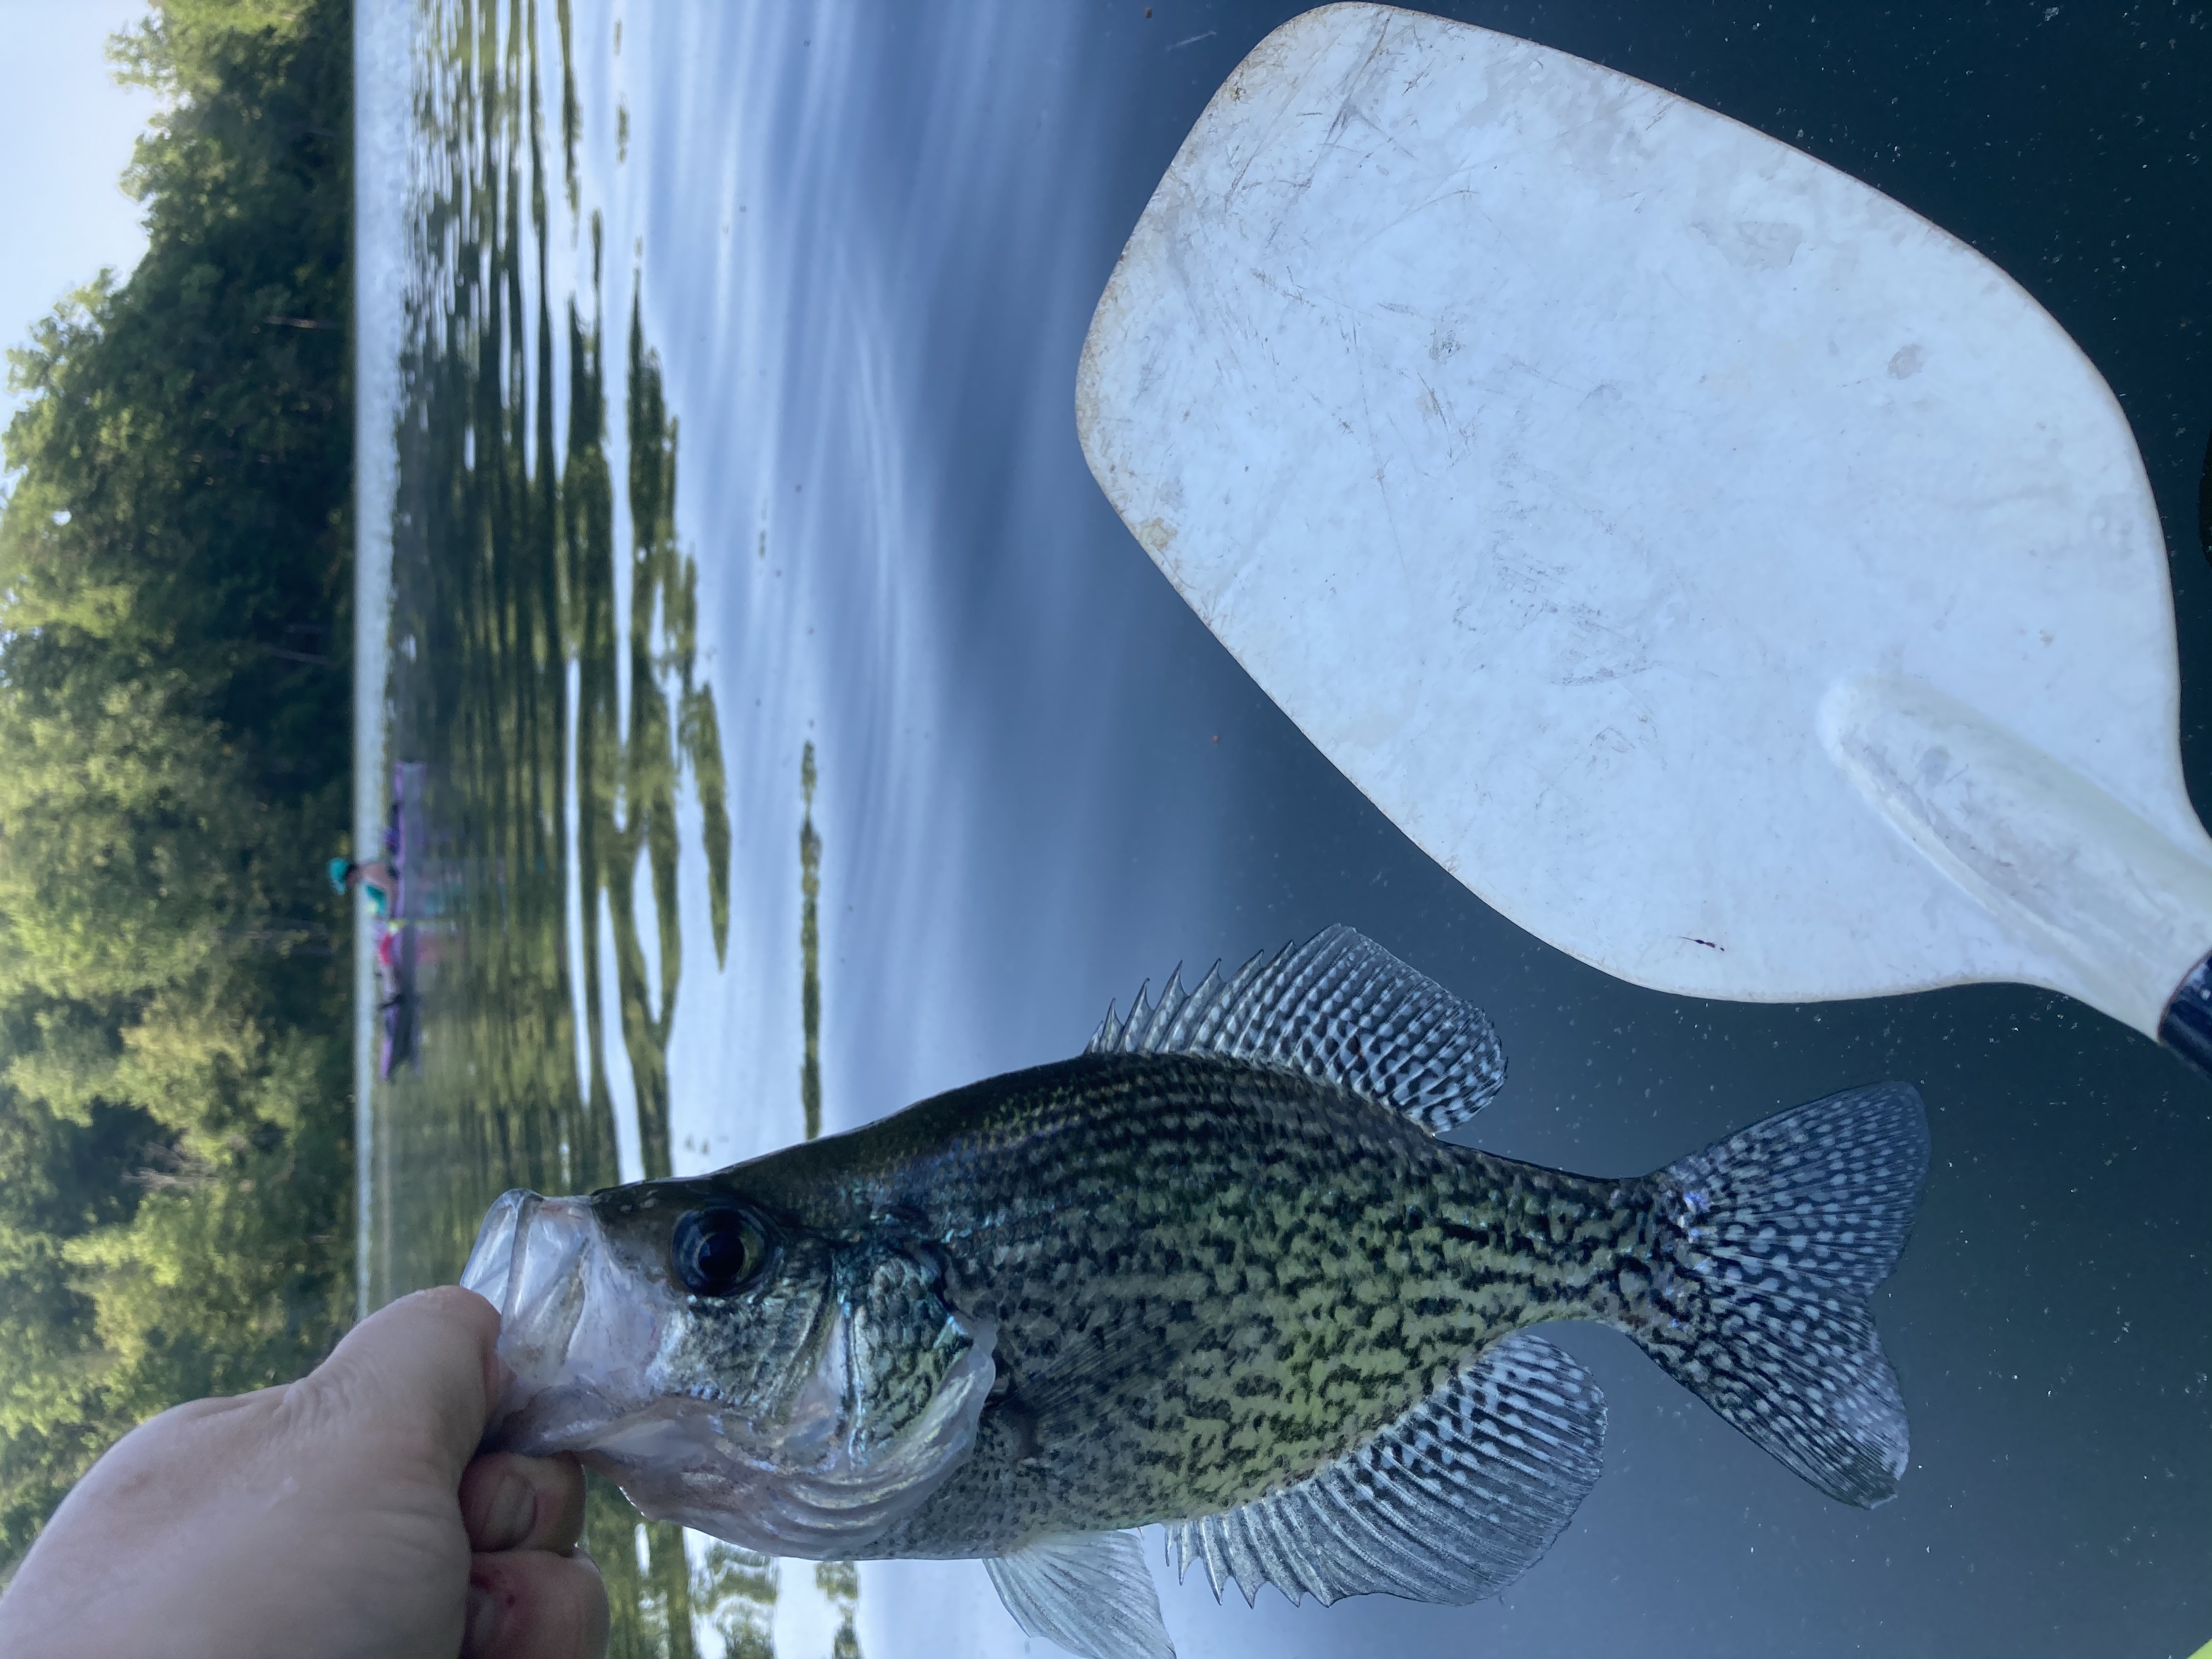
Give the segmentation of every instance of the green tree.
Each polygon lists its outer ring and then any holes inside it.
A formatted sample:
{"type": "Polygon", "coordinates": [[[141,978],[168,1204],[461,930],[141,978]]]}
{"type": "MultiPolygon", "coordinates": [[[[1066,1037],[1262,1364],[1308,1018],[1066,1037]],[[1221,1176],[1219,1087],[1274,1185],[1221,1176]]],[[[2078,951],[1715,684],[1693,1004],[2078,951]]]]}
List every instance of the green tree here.
{"type": "Polygon", "coordinates": [[[349,1147],[346,941],[311,852],[342,843],[348,800],[350,397],[347,366],[350,17],[337,0],[167,0],[114,50],[119,71],[167,94],[127,179],[146,205],[149,249],[126,282],[103,274],[9,355],[12,384],[31,395],[4,434],[9,494],[0,513],[0,1559],[16,1557],[70,1483],[114,1436],[175,1401],[292,1376],[328,1348],[344,1317],[349,1147]]]}

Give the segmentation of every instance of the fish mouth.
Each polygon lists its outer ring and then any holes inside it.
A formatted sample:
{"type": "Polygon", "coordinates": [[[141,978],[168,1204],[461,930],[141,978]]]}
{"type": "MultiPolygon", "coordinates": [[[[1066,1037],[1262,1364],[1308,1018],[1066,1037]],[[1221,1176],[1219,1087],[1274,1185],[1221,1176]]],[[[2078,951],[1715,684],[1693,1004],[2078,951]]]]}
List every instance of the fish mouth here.
{"type": "Polygon", "coordinates": [[[698,1376],[696,1316],[674,1292],[622,1259],[587,1198],[550,1198],[515,1188],[489,1211],[459,1282],[494,1303],[502,1321],[497,1352],[509,1370],[482,1449],[539,1456],[566,1453],[617,1482],[639,1510],[770,1554],[835,1559],[864,1549],[916,1508],[968,1457],[994,1374],[993,1322],[953,1315],[963,1349],[920,1409],[886,1442],[864,1446],[859,1434],[864,1389],[858,1363],[870,1336],[854,1324],[861,1311],[824,1298],[781,1382],[745,1399],[726,1399],[698,1376]]]}
{"type": "Polygon", "coordinates": [[[549,1198],[519,1188],[504,1194],[488,1212],[459,1282],[494,1304],[501,1319],[497,1352],[510,1373],[495,1411],[484,1448],[538,1455],[575,1448],[608,1424],[648,1404],[653,1396],[646,1372],[659,1348],[662,1322],[650,1297],[640,1297],[635,1279],[616,1264],[587,1198],[549,1198]]]}

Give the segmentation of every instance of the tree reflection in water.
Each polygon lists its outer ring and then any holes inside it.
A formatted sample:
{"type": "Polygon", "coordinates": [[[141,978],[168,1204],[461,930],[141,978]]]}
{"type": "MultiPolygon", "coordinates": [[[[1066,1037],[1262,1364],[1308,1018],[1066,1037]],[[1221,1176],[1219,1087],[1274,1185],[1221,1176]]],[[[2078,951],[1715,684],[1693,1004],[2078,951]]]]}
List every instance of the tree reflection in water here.
{"type": "MultiPolygon", "coordinates": [[[[671,1173],[667,1044],[683,958],[677,884],[681,791],[698,803],[714,951],[726,951],[732,834],[714,692],[695,679],[696,568],[676,534],[678,436],[638,301],[630,306],[624,392],[629,546],[618,559],[602,324],[603,247],[599,215],[579,221],[575,149],[579,131],[567,0],[557,6],[567,231],[590,238],[590,292],[560,299],[548,281],[551,224],[535,0],[440,0],[422,15],[415,91],[417,190],[393,554],[387,753],[418,763],[429,838],[408,873],[415,890],[437,894],[436,941],[416,971],[417,1060],[374,1091],[368,1280],[371,1304],[455,1277],[486,1205],[507,1186],[583,1191],[621,1178],[603,1010],[611,1004],[635,1100],[640,1158],[647,1176],[671,1173]],[[651,952],[635,910],[641,863],[653,903],[651,952]],[[616,603],[626,565],[627,615],[616,603]]],[[[586,1529],[614,1609],[611,1655],[686,1659],[705,1649],[757,1659],[769,1656],[779,1567],[770,1559],[641,1521],[613,1486],[593,1480],[586,1529]]],[[[854,1571],[829,1565],[817,1577],[842,1625],[834,1651],[853,1656],[854,1571]]],[[[810,1055],[819,993],[807,1000],[810,1055]]]]}

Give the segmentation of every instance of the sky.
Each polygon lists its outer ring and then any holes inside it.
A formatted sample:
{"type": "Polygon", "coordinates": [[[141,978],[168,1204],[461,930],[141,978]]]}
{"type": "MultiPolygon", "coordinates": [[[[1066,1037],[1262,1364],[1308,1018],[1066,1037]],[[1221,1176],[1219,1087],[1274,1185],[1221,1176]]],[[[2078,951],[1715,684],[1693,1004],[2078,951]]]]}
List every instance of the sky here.
{"type": "MultiPolygon", "coordinates": [[[[106,264],[125,272],[137,263],[145,246],[139,207],[118,185],[135,139],[153,112],[155,100],[143,89],[117,86],[103,55],[108,38],[145,14],[144,0],[0,0],[0,205],[12,233],[0,270],[0,345],[24,344],[33,323],[106,264]]],[[[0,390],[0,425],[15,412],[21,399],[0,390]]]]}

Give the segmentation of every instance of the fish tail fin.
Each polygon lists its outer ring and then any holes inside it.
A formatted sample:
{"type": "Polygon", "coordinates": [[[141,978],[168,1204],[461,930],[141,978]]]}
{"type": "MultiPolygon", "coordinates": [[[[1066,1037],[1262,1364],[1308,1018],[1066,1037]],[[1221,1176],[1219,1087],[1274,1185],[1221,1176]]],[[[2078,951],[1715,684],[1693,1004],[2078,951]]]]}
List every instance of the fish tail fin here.
{"type": "Polygon", "coordinates": [[[1658,1232],[1648,1291],[1631,1299],[1628,1331],[1665,1370],[1793,1471],[1836,1499],[1869,1508],[1893,1496],[1908,1461],[1907,1421],[1894,1373],[1883,1354],[1867,1301],[1894,1265],[1915,1218],[1929,1165],[1929,1139],[1923,1103],[1911,1085],[1887,1084],[1845,1091],[1773,1116],[1650,1176],[1657,1191],[1658,1232]]]}

